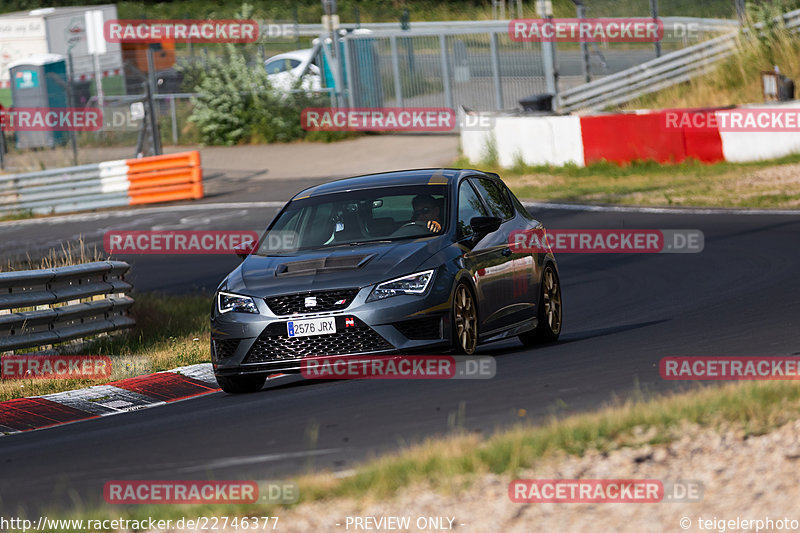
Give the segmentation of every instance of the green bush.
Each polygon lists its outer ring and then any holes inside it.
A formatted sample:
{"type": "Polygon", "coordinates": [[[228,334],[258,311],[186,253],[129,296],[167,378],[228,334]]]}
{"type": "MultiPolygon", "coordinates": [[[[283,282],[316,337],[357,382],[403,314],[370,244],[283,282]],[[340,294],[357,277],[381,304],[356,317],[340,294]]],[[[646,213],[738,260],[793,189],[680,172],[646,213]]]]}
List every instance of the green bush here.
{"type": "MultiPolygon", "coordinates": [[[[301,119],[302,109],[309,107],[328,107],[328,97],[309,94],[302,91],[290,93],[272,87],[267,73],[260,62],[250,63],[247,58],[254,57],[254,45],[240,45],[226,44],[223,49],[223,54],[211,57],[200,66],[196,64],[183,66],[184,82],[193,80],[196,84],[193,91],[201,95],[194,100],[194,107],[188,121],[196,126],[201,142],[208,145],[231,145],[243,143],[263,143],[288,142],[305,138],[310,134],[302,128],[301,119]]],[[[247,19],[253,17],[253,5],[244,2],[235,18],[247,19]]],[[[344,133],[335,132],[324,135],[313,135],[314,139],[329,141],[348,136],[344,133]]]]}
{"type": "Polygon", "coordinates": [[[272,88],[265,70],[258,65],[249,66],[245,57],[235,46],[230,45],[223,57],[211,57],[204,66],[204,72],[193,91],[202,94],[194,100],[194,109],[188,120],[197,126],[201,142],[208,145],[231,145],[250,142],[259,143],[287,142],[305,138],[307,133],[301,127],[301,111],[307,107],[328,107],[328,99],[323,96],[313,96],[302,92],[288,93],[272,88]]]}

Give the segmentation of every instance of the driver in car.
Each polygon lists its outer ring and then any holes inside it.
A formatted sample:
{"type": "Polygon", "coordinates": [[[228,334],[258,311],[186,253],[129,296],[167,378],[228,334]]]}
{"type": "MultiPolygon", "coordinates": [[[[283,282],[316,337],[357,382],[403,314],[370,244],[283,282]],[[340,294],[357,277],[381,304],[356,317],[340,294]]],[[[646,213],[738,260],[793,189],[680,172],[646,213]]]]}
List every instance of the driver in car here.
{"type": "Polygon", "coordinates": [[[413,213],[412,218],[414,222],[424,223],[428,230],[435,233],[441,230],[441,223],[438,221],[441,215],[441,210],[437,201],[431,196],[426,194],[422,194],[415,197],[412,202],[413,213]]]}

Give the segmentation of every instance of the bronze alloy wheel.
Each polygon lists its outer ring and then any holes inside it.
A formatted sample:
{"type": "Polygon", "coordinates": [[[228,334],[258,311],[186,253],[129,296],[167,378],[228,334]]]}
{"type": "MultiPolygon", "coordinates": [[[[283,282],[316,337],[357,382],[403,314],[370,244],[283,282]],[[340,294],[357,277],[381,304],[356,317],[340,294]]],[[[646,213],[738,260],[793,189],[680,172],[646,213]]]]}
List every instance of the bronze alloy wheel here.
{"type": "Polygon", "coordinates": [[[543,274],[540,289],[539,306],[537,314],[537,327],[532,331],[523,333],[518,337],[525,346],[532,346],[538,344],[554,342],[558,339],[562,326],[562,297],[558,275],[552,265],[547,265],[543,274]]]}
{"type": "Polygon", "coordinates": [[[560,333],[562,321],[562,314],[561,293],[558,279],[552,268],[548,267],[545,272],[544,278],[543,295],[543,301],[544,311],[548,326],[551,333],[556,336],[560,333]]]}
{"type": "Polygon", "coordinates": [[[454,299],[453,310],[456,350],[460,353],[470,355],[476,351],[478,335],[477,326],[477,313],[474,299],[468,288],[463,284],[459,284],[456,290],[454,299]]]}

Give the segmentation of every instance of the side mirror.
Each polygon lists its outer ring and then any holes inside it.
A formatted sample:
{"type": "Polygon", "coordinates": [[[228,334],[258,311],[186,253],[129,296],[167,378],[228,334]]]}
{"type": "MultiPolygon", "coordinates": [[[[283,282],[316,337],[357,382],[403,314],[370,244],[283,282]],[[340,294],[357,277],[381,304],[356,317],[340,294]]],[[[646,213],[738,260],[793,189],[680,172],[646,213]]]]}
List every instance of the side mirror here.
{"type": "Polygon", "coordinates": [[[495,231],[499,228],[503,221],[501,218],[492,216],[488,217],[473,217],[470,221],[470,226],[475,234],[484,235],[495,231]]]}
{"type": "Polygon", "coordinates": [[[254,251],[255,247],[255,242],[252,240],[247,240],[233,247],[234,252],[240,259],[244,260],[250,253],[254,251]]]}

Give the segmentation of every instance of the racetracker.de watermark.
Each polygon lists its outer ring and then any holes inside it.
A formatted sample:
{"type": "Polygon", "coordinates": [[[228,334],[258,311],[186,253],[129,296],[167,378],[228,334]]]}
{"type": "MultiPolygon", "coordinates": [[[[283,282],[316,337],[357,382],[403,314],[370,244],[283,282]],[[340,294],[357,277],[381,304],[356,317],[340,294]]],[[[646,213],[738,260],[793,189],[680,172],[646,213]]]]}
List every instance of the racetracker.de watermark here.
{"type": "Polygon", "coordinates": [[[660,360],[659,369],[662,379],[670,380],[800,380],[800,358],[784,356],[778,357],[736,357],[710,356],[708,357],[665,357],[660,360]]]}
{"type": "Polygon", "coordinates": [[[0,128],[7,131],[97,131],[103,127],[103,115],[101,110],[97,108],[19,107],[14,107],[0,110],[0,128]]]}
{"type": "Polygon", "coordinates": [[[520,479],[510,482],[508,489],[508,494],[511,501],[517,503],[681,503],[702,501],[704,494],[704,486],[701,481],[688,480],[626,479],[520,479]]]}
{"type": "Polygon", "coordinates": [[[107,253],[126,254],[207,254],[250,253],[257,245],[259,234],[254,231],[235,230],[221,231],[186,230],[170,230],[166,231],[107,231],[104,236],[104,248],[107,253]]]}
{"type": "Polygon", "coordinates": [[[9,355],[0,357],[0,379],[7,380],[30,379],[108,379],[112,374],[112,362],[110,357],[95,355],[50,355],[23,354],[19,355],[9,355]]]}
{"type": "Polygon", "coordinates": [[[257,41],[259,36],[259,24],[253,20],[135,20],[130,19],[124,20],[112,19],[105,22],[104,27],[104,37],[108,43],[157,43],[161,42],[222,43],[251,43],[257,41]]]}
{"type": "Polygon", "coordinates": [[[800,132],[800,108],[755,108],[753,109],[726,109],[720,110],[668,111],[664,112],[664,129],[685,129],[728,132],[800,132]]]}
{"type": "Polygon", "coordinates": [[[452,108],[435,108],[421,107],[419,108],[304,108],[301,114],[301,124],[303,129],[309,131],[413,131],[444,132],[453,130],[456,126],[456,114],[452,108]]]}
{"type": "Polygon", "coordinates": [[[496,372],[496,363],[493,357],[485,356],[394,355],[389,356],[325,356],[304,358],[301,362],[301,373],[305,379],[492,379],[496,372]]]}
{"type": "Polygon", "coordinates": [[[517,42],[627,42],[631,43],[640,42],[656,42],[661,41],[664,35],[664,26],[660,19],[646,18],[577,18],[575,19],[514,19],[509,22],[508,31],[511,40],[517,42]]]}
{"type": "Polygon", "coordinates": [[[638,229],[539,229],[511,231],[509,237],[509,245],[514,251],[521,252],[546,253],[551,251],[555,253],[700,253],[704,247],[704,235],[701,230],[694,229],[680,230],[638,229]]]}
{"type": "Polygon", "coordinates": [[[245,504],[264,503],[283,504],[293,503],[298,500],[299,492],[297,485],[291,482],[282,482],[242,480],[208,481],[185,480],[114,480],[104,484],[104,500],[110,504],[245,504]]]}

